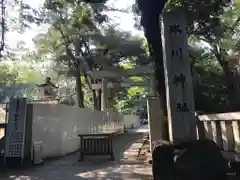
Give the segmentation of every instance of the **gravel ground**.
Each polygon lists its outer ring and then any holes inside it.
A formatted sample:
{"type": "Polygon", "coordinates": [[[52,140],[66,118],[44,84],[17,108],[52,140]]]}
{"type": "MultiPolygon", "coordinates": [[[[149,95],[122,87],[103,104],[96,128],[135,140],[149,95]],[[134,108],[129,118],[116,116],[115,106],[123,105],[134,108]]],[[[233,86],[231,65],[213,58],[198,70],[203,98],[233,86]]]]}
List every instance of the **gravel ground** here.
{"type": "Polygon", "coordinates": [[[0,174],[0,180],[7,180],[9,179],[14,180],[78,180],[82,179],[113,180],[147,180],[151,175],[151,166],[146,164],[139,164],[131,162],[131,163],[123,160],[123,154],[131,145],[142,137],[142,133],[138,132],[130,132],[116,138],[118,139],[114,141],[114,149],[116,161],[114,162],[108,162],[106,157],[86,157],[85,162],[80,164],[78,161],[79,154],[77,153],[67,157],[65,157],[57,161],[47,162],[43,165],[36,167],[28,169],[20,170],[14,172],[12,171],[4,174],[0,174]]]}

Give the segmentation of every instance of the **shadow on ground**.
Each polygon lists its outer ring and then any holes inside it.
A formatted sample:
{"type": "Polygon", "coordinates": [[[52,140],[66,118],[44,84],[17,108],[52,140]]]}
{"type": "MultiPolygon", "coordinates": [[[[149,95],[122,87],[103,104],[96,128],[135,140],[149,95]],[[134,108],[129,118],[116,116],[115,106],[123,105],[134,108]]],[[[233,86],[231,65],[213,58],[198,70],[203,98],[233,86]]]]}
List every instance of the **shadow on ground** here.
{"type": "Polygon", "coordinates": [[[112,162],[107,161],[108,157],[86,157],[84,163],[78,163],[79,154],[77,153],[71,156],[65,157],[60,160],[50,162],[46,162],[44,165],[28,169],[21,170],[15,171],[9,171],[8,173],[0,174],[0,179],[2,180],[6,179],[7,180],[11,179],[14,180],[78,180],[82,179],[109,180],[125,180],[129,179],[134,180],[143,180],[151,178],[151,167],[147,165],[143,164],[133,164],[122,161],[124,153],[132,144],[141,138],[142,134],[140,133],[128,133],[121,136],[115,138],[114,143],[114,150],[116,161],[112,162]]]}

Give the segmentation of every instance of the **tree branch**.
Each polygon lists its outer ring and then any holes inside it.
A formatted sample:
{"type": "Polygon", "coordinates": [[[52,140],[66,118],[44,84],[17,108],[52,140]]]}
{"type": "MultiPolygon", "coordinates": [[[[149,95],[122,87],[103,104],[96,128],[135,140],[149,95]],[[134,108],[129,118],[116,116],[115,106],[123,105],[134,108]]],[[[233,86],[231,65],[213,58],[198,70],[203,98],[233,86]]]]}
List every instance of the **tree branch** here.
{"type": "Polygon", "coordinates": [[[239,22],[240,22],[240,15],[236,21],[235,21],[230,29],[233,31],[234,31],[236,27],[237,27],[239,22]]]}

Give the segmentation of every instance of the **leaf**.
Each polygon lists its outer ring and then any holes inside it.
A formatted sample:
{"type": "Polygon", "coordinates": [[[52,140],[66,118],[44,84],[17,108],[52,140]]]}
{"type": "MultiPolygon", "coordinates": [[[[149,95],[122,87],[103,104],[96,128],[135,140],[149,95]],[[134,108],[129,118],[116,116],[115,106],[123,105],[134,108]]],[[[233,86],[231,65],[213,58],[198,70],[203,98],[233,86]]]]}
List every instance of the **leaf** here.
{"type": "Polygon", "coordinates": [[[235,0],[236,7],[239,9],[240,9],[240,0],[235,0]]]}

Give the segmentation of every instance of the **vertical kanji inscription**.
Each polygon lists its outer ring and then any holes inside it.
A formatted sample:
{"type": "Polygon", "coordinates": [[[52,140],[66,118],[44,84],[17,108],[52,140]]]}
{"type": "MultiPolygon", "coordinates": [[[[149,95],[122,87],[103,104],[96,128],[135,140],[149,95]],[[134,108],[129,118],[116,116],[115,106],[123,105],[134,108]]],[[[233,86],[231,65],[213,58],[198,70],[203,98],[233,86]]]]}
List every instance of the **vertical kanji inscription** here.
{"type": "Polygon", "coordinates": [[[169,31],[170,35],[181,35],[183,32],[183,30],[182,30],[180,25],[178,24],[174,24],[169,26],[169,31]]]}
{"type": "Polygon", "coordinates": [[[171,53],[171,57],[174,58],[179,58],[180,62],[181,60],[182,62],[183,58],[182,48],[175,48],[173,49],[172,49],[171,53]]]}

